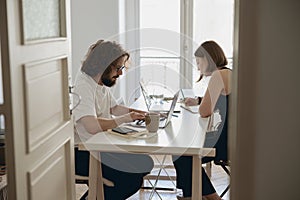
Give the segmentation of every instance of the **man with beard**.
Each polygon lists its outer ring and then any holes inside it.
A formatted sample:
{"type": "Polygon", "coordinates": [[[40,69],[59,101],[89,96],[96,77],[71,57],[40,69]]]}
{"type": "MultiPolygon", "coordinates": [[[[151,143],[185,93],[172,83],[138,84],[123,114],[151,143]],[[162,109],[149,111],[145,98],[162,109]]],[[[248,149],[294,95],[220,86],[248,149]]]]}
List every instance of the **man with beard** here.
{"type": "MultiPolygon", "coordinates": [[[[110,91],[110,87],[114,85],[119,76],[123,74],[122,70],[129,58],[129,54],[121,46],[115,42],[99,40],[89,48],[88,52],[82,64],[81,71],[76,81],[74,92],[80,95],[81,99],[80,103],[73,112],[75,124],[75,144],[86,141],[94,134],[116,127],[123,123],[129,122],[140,119],[144,119],[145,112],[133,109],[117,104],[110,91]]],[[[142,184],[144,176],[151,172],[153,165],[153,160],[148,155],[112,153],[101,153],[102,169],[103,177],[113,182],[114,186],[110,187],[104,185],[104,193],[105,199],[123,200],[129,197],[138,191],[142,184]]],[[[77,175],[88,176],[89,164],[89,151],[80,151],[75,147],[75,170],[77,175]]]]}

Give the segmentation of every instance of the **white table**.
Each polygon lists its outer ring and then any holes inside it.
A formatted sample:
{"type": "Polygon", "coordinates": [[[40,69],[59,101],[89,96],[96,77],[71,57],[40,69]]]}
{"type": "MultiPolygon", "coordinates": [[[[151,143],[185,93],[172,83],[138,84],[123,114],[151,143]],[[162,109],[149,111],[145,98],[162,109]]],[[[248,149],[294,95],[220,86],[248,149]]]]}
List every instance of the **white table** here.
{"type": "Polygon", "coordinates": [[[146,139],[142,139],[126,138],[110,134],[106,132],[100,132],[92,137],[83,144],[78,147],[82,150],[86,150],[90,151],[89,189],[89,200],[96,200],[94,199],[103,200],[104,198],[102,180],[102,176],[100,152],[138,153],[149,154],[189,155],[193,157],[193,161],[192,200],[197,200],[202,199],[202,188],[201,161],[201,157],[206,156],[215,156],[215,150],[212,148],[203,148],[205,136],[205,130],[208,122],[207,118],[200,118],[198,114],[193,114],[183,109],[177,117],[173,117],[171,123],[164,129],[159,130],[156,136],[146,139]]]}

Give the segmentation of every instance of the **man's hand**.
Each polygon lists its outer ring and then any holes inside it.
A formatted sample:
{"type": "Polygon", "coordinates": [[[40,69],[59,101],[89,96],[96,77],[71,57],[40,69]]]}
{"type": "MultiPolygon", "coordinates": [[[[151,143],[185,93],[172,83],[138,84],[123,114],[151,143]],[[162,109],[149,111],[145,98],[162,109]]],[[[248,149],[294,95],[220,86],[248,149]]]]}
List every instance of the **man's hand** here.
{"type": "Polygon", "coordinates": [[[141,120],[145,119],[145,115],[134,111],[131,112],[125,115],[125,122],[131,122],[137,120],[141,120]]]}

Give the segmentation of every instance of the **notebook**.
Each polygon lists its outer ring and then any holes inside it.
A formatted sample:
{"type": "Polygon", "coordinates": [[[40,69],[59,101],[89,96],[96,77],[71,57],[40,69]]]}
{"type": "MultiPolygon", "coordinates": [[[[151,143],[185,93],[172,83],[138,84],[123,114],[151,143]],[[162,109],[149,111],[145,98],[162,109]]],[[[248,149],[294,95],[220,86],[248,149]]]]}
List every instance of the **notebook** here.
{"type": "Polygon", "coordinates": [[[155,101],[154,97],[150,95],[149,94],[146,88],[142,82],[140,80],[140,85],[141,91],[143,95],[145,102],[146,105],[149,112],[169,112],[170,108],[172,104],[164,102],[159,103],[161,104],[156,104],[154,103],[155,101]]]}
{"type": "MultiPolygon", "coordinates": [[[[170,122],[174,112],[176,104],[178,99],[179,94],[179,90],[174,96],[170,107],[168,111],[168,113],[167,117],[162,117],[160,120],[159,128],[165,128],[169,123],[170,122]]],[[[137,127],[144,127],[146,126],[144,121],[139,121],[141,122],[132,122],[131,125],[137,127]]]]}

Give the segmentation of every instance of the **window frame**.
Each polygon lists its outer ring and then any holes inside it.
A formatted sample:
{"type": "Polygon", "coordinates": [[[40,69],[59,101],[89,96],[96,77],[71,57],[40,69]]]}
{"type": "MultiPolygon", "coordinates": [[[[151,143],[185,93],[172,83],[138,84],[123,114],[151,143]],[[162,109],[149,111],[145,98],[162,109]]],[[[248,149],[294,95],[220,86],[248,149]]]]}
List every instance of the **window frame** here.
{"type": "MultiPolygon", "coordinates": [[[[185,37],[180,37],[180,62],[179,71],[181,75],[179,81],[179,88],[192,88],[193,86],[192,79],[193,81],[193,72],[192,68],[193,60],[193,0],[180,0],[180,34],[185,37]]],[[[140,27],[140,0],[131,0],[124,3],[120,4],[120,8],[124,7],[124,11],[122,15],[125,19],[125,25],[119,30],[124,30],[124,37],[120,39],[121,41],[127,49],[140,49],[140,37],[139,33],[140,27]]],[[[139,85],[140,75],[140,70],[135,70],[134,75],[130,73],[130,77],[126,79],[126,83],[120,89],[121,93],[119,94],[124,97],[125,97],[126,101],[130,104],[141,95],[138,89],[139,85]],[[125,92],[127,91],[135,91],[133,92],[125,92]]],[[[131,61],[135,66],[139,66],[141,57],[139,51],[130,52],[131,56],[131,61]]]]}

